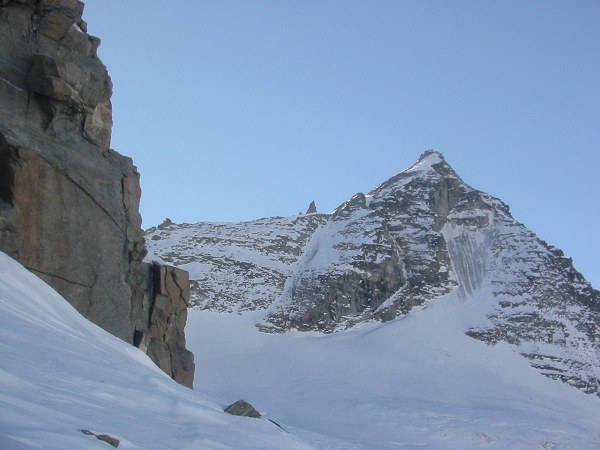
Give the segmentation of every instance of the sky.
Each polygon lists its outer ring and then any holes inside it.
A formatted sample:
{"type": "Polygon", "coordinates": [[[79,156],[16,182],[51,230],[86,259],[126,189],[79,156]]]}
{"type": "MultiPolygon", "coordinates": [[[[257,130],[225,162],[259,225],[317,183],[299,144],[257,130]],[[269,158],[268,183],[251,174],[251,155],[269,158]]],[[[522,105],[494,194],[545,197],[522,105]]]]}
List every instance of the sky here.
{"type": "Polygon", "coordinates": [[[250,220],[270,216],[287,216],[303,212],[314,199],[320,212],[329,212],[359,191],[364,193],[413,164],[425,149],[439,150],[465,182],[508,203],[514,217],[574,260],[574,266],[599,289],[600,212],[600,1],[594,0],[410,1],[300,0],[208,1],[87,0],[84,14],[89,33],[102,39],[98,52],[114,82],[112,147],[133,159],[141,174],[143,227],[149,228],[168,218],[176,222],[250,220]]]}

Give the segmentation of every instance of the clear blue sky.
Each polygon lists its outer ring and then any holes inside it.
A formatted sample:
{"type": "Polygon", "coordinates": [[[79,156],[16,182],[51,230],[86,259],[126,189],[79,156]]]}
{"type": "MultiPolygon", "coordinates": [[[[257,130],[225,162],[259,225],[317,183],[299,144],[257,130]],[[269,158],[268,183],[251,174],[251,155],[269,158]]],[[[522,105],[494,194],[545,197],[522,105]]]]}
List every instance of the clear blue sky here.
{"type": "Polygon", "coordinates": [[[403,1],[279,0],[234,1],[224,0],[205,1],[87,0],[84,14],[90,33],[103,39],[99,52],[112,77],[114,120],[112,147],[133,158],[142,175],[144,227],[154,226],[167,217],[177,222],[249,220],[265,216],[297,214],[315,200],[320,211],[327,213],[354,194],[367,191],[412,164],[425,149],[440,150],[466,182],[509,203],[514,217],[574,259],[575,267],[600,289],[600,210],[600,0],[403,1]]]}

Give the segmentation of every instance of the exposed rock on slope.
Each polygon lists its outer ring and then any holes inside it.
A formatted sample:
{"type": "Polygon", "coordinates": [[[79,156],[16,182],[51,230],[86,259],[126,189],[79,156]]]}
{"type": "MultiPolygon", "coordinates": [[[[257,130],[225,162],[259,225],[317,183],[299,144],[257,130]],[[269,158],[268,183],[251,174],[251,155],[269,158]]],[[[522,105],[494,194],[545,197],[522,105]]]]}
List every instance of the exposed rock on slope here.
{"type": "Polygon", "coordinates": [[[306,212],[306,214],[312,214],[317,213],[317,210],[316,205],[314,201],[312,201],[309,206],[306,212]]]}
{"type": "MultiPolygon", "coordinates": [[[[448,208],[448,202],[454,202],[452,189],[454,182],[442,175],[421,181],[418,166],[391,179],[366,195],[359,193],[334,211],[326,225],[316,232],[307,246],[281,298],[272,306],[268,321],[277,328],[318,329],[329,332],[339,326],[375,317],[385,321],[405,313],[428,300],[449,292],[454,285],[450,278],[450,264],[448,252],[443,238],[439,232],[448,208]],[[434,196],[424,199],[424,192],[431,190],[434,196]]],[[[422,165],[431,166],[433,155],[423,160],[422,165]]]]}
{"type": "MultiPolygon", "coordinates": [[[[173,263],[196,268],[191,277],[200,281],[206,297],[200,305],[213,309],[237,310],[267,308],[258,326],[264,331],[317,330],[328,332],[368,320],[390,320],[444,297],[481,303],[486,324],[466,324],[465,332],[492,345],[502,341],[511,344],[547,376],[561,380],[590,392],[597,392],[600,368],[598,324],[600,320],[600,293],[591,287],[559,251],[537,238],[535,234],[513,219],[507,206],[499,200],[465,184],[439,153],[430,151],[423,154],[416,164],[366,194],[357,194],[329,215],[320,215],[320,226],[296,244],[301,252],[281,274],[277,284],[256,283],[251,276],[240,279],[244,272],[236,273],[240,259],[234,252],[223,258],[207,238],[207,224],[179,226],[171,223],[167,231],[150,230],[150,256],[168,256],[173,263]],[[205,266],[198,265],[200,253],[213,255],[219,266],[221,280],[236,279],[235,285],[244,287],[226,298],[218,295],[205,266]],[[259,287],[269,286],[267,293],[258,298],[246,294],[259,287]],[[194,248],[194,242],[202,245],[202,249],[194,248]]],[[[253,260],[267,240],[250,241],[245,237],[257,229],[250,224],[228,224],[219,242],[245,242],[244,260],[253,260]],[[245,226],[243,236],[238,233],[239,225],[245,226]]],[[[277,232],[278,238],[294,242],[295,227],[277,232]]],[[[290,224],[310,215],[285,219],[290,224]]]]}
{"type": "Polygon", "coordinates": [[[168,219],[157,227],[149,229],[147,233],[148,259],[175,265],[189,271],[191,280],[191,302],[193,306],[226,312],[239,312],[266,308],[281,294],[286,280],[291,274],[293,265],[301,254],[304,246],[317,228],[326,222],[328,215],[310,214],[290,218],[274,217],[239,223],[203,223],[176,225],[168,219]]]}
{"type": "MultiPolygon", "coordinates": [[[[0,249],[17,259],[51,285],[89,319],[129,343],[145,344],[150,355],[155,357],[159,346],[171,356],[155,359],[161,368],[178,380],[190,386],[193,375],[193,356],[185,350],[183,330],[186,314],[187,288],[183,283],[178,294],[168,298],[169,307],[164,307],[164,292],[154,291],[153,267],[141,262],[146,253],[141,227],[139,174],[129,158],[124,157],[109,148],[112,120],[111,102],[112,84],[105,67],[95,54],[100,40],[88,35],[82,17],[83,3],[75,0],[4,1],[0,7],[0,172],[0,249]],[[169,315],[169,321],[157,320],[152,316],[160,311],[169,315]]],[[[163,269],[181,280],[185,279],[177,269],[163,269]]]]}

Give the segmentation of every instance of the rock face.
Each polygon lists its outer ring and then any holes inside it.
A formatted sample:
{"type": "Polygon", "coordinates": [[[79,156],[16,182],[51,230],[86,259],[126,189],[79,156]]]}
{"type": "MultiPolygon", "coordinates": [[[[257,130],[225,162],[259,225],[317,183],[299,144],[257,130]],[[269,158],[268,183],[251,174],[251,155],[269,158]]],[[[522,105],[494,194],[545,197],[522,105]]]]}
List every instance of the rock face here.
{"type": "MultiPolygon", "coordinates": [[[[169,266],[152,264],[153,291],[153,298],[149,305],[149,325],[145,332],[142,326],[134,333],[134,344],[142,349],[166,372],[174,379],[186,386],[192,387],[194,375],[193,355],[185,347],[185,339],[184,330],[187,319],[187,310],[190,305],[189,274],[185,271],[169,266]]],[[[142,316],[146,315],[142,311],[142,316]]]]}
{"type": "Polygon", "coordinates": [[[326,224],[313,235],[297,264],[294,274],[287,282],[283,294],[272,307],[267,322],[275,328],[330,331],[372,318],[387,320],[403,315],[415,307],[451,291],[456,284],[452,276],[450,255],[441,230],[451,209],[462,193],[461,182],[452,169],[444,163],[438,153],[426,153],[415,166],[385,182],[366,195],[359,192],[334,211],[326,224]]]}
{"type": "Polygon", "coordinates": [[[306,214],[312,214],[317,213],[317,209],[316,205],[314,201],[312,201],[309,206],[306,212],[306,214]]]}
{"type": "Polygon", "coordinates": [[[247,417],[256,418],[261,418],[262,416],[251,404],[243,400],[238,400],[238,401],[226,407],[224,411],[232,415],[247,417]]]}
{"type": "Polygon", "coordinates": [[[171,264],[189,271],[191,280],[191,304],[196,307],[224,312],[241,312],[267,308],[283,291],[285,283],[292,273],[294,265],[301,255],[304,246],[316,230],[327,221],[327,215],[311,214],[287,218],[275,217],[240,223],[202,223],[177,225],[167,219],[162,224],[147,231],[148,260],[171,264]]]}
{"type": "Polygon", "coordinates": [[[93,436],[97,439],[107,443],[113,447],[118,448],[120,444],[120,440],[117,439],[109,435],[105,434],[96,434],[88,430],[82,428],[81,432],[85,435],[89,436],[93,436]]]}
{"type": "Polygon", "coordinates": [[[132,161],[109,148],[112,123],[111,95],[112,84],[105,67],[95,54],[100,40],[88,35],[82,17],[83,3],[75,0],[2,0],[0,8],[0,172],[0,249],[16,259],[51,285],[89,319],[113,334],[130,343],[148,342],[148,352],[162,369],[190,387],[193,370],[193,355],[183,352],[186,342],[173,343],[183,337],[187,293],[183,275],[177,269],[164,269],[180,281],[180,291],[156,291],[153,272],[159,271],[142,261],[146,253],[139,212],[140,187],[139,175],[132,161]],[[164,351],[158,351],[158,341],[175,353],[167,365],[164,351]],[[163,320],[158,317],[158,311],[178,319],[168,322],[169,331],[165,333],[163,320]]]}
{"type": "Polygon", "coordinates": [[[492,345],[502,342],[512,346],[544,374],[591,393],[599,393],[600,367],[599,353],[600,295],[573,267],[571,260],[515,220],[504,202],[467,185],[438,152],[428,151],[411,167],[381,184],[367,194],[356,194],[329,215],[307,215],[284,219],[261,219],[261,225],[275,221],[291,225],[288,229],[273,228],[273,235],[258,232],[258,223],[230,224],[222,228],[218,240],[213,240],[212,225],[199,223],[192,226],[171,224],[162,230],[149,230],[149,256],[167,258],[171,263],[191,269],[192,278],[202,280],[203,298],[199,307],[240,312],[251,309],[264,309],[256,325],[265,332],[282,332],[290,330],[332,332],[372,320],[388,321],[412,313],[419,314],[430,302],[474,302],[481,314],[474,324],[465,323],[465,333],[492,345]],[[295,250],[277,282],[269,284],[263,279],[233,275],[241,261],[259,260],[265,246],[275,238],[295,250]],[[220,279],[238,278],[239,295],[220,296],[209,273],[211,267],[218,267],[220,279]],[[308,229],[301,220],[318,219],[318,224],[308,229]],[[249,296],[258,286],[265,288],[262,296],[249,296]],[[216,250],[225,244],[229,252],[216,250]],[[202,244],[201,251],[193,243],[202,244]]]}

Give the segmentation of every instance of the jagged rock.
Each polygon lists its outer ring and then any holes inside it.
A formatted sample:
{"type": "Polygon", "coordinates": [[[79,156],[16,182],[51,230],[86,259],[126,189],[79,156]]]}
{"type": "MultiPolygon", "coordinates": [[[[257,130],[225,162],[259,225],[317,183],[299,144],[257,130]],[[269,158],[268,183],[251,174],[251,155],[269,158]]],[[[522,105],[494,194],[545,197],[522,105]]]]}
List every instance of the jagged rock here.
{"type": "Polygon", "coordinates": [[[314,201],[311,201],[311,202],[306,212],[306,214],[312,214],[317,213],[317,210],[316,205],[314,201]]]}
{"type": "Polygon", "coordinates": [[[248,417],[255,418],[262,418],[261,414],[249,403],[243,400],[239,400],[234,403],[226,407],[224,411],[232,415],[248,417]]]}
{"type": "MultiPolygon", "coordinates": [[[[419,170],[409,170],[385,182],[368,194],[358,193],[334,211],[326,224],[315,233],[297,264],[297,273],[289,279],[281,297],[271,309],[267,322],[276,328],[317,329],[328,331],[373,318],[390,320],[433,298],[449,292],[455,286],[449,271],[451,264],[445,241],[439,232],[439,222],[446,212],[449,192],[454,192],[446,186],[454,182],[444,176],[418,177],[419,170]]],[[[423,164],[433,165],[441,160],[437,154],[425,154],[422,158],[423,164]]]]}
{"type": "Polygon", "coordinates": [[[101,441],[108,443],[110,445],[115,448],[118,448],[120,444],[120,440],[117,439],[106,434],[99,434],[101,435],[96,435],[96,438],[101,441]]]}
{"type": "Polygon", "coordinates": [[[191,279],[191,304],[196,307],[227,312],[264,309],[280,296],[293,266],[302,253],[302,248],[319,226],[326,222],[328,216],[323,214],[311,214],[287,218],[277,217],[239,223],[202,223],[178,225],[168,220],[147,231],[148,261],[155,260],[177,266],[183,266],[192,273],[202,273],[202,277],[191,279]],[[163,249],[163,240],[175,230],[179,231],[180,239],[174,247],[163,249]]]}
{"type": "MultiPolygon", "coordinates": [[[[45,280],[89,319],[127,342],[141,344],[140,332],[147,342],[154,341],[145,348],[161,368],[190,387],[193,376],[193,356],[186,351],[183,335],[188,297],[184,276],[178,272],[171,276],[180,280],[179,289],[155,294],[152,267],[142,261],[146,252],[139,211],[140,189],[138,172],[132,161],[109,148],[112,119],[111,96],[112,84],[105,67],[95,54],[100,40],[85,33],[86,26],[82,19],[83,3],[75,0],[47,0],[5,1],[0,6],[0,182],[0,248],[45,280]],[[157,319],[160,310],[170,319],[166,324],[157,319]]],[[[164,269],[169,273],[175,273],[175,269],[164,269]]]]}
{"type": "Polygon", "coordinates": [[[118,448],[120,444],[120,440],[113,437],[107,434],[96,434],[88,430],[84,429],[80,431],[87,436],[93,436],[97,439],[104,442],[108,443],[110,445],[115,448],[118,448]]]}
{"type": "Polygon", "coordinates": [[[140,348],[146,348],[148,354],[159,366],[182,384],[191,388],[193,384],[194,374],[194,355],[185,348],[185,337],[184,330],[187,319],[187,312],[190,296],[188,272],[172,267],[153,263],[153,271],[154,300],[151,306],[149,322],[149,341],[143,343],[140,348]]]}

